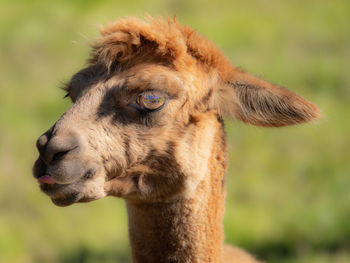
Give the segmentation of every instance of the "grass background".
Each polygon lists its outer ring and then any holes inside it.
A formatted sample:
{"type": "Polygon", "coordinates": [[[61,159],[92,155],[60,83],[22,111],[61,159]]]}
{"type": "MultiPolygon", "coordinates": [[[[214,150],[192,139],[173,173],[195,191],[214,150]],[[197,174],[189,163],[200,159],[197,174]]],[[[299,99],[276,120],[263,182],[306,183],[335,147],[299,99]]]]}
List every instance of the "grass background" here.
{"type": "Polygon", "coordinates": [[[267,129],[250,126],[235,121],[227,122],[230,151],[230,167],[227,177],[228,196],[225,229],[227,242],[242,246],[268,262],[291,263],[350,262],[350,75],[350,2],[345,0],[290,1],[264,0],[226,1],[193,0],[189,1],[162,0],[126,1],[26,1],[2,0],[0,4],[0,222],[0,262],[130,262],[125,208],[122,200],[108,198],[87,204],[79,204],[64,208],[55,207],[47,197],[40,192],[35,181],[31,176],[31,167],[37,156],[35,141],[70,105],[69,101],[61,99],[64,94],[57,87],[85,64],[90,44],[98,35],[97,28],[108,21],[129,15],[144,16],[146,12],[155,16],[176,14],[181,23],[189,25],[215,42],[234,63],[251,73],[287,87],[309,99],[321,108],[325,118],[312,124],[279,129],[267,129]]]}

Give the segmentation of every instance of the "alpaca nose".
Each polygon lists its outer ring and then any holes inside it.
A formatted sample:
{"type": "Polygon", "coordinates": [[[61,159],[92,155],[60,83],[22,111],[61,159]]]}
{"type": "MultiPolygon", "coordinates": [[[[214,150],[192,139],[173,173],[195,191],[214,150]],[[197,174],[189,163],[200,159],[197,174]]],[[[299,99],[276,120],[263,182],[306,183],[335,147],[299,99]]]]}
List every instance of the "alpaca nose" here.
{"type": "Polygon", "coordinates": [[[62,159],[66,155],[73,150],[80,147],[80,141],[78,137],[75,133],[71,132],[64,135],[58,135],[57,131],[53,137],[52,135],[52,131],[50,130],[39,137],[37,141],[36,145],[39,151],[41,159],[48,165],[58,161],[62,159]]]}

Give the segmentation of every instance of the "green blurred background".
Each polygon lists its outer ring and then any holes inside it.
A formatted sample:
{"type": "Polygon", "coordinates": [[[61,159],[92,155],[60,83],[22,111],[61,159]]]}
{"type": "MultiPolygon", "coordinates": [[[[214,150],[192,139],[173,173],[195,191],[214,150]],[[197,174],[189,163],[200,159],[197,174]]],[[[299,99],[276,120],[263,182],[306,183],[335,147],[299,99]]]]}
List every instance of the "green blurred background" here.
{"type": "Polygon", "coordinates": [[[225,228],[227,242],[241,246],[269,262],[283,263],[302,262],[314,263],[329,262],[343,263],[350,262],[350,79],[350,1],[333,0],[303,1],[252,0],[238,1],[161,0],[127,1],[28,1],[2,0],[0,4],[0,186],[0,262],[130,262],[126,213],[123,201],[115,198],[108,198],[90,203],[61,208],[54,206],[46,195],[41,193],[31,174],[31,167],[37,156],[35,139],[54,123],[71,103],[62,99],[64,93],[56,87],[85,65],[89,50],[89,46],[98,35],[99,26],[120,17],[131,15],[144,16],[147,12],[155,16],[176,14],[179,21],[192,27],[215,42],[235,65],[273,82],[286,86],[317,104],[322,110],[324,118],[314,123],[281,129],[269,129],[250,126],[234,121],[227,122],[230,151],[230,166],[227,178],[228,197],[225,228]]]}

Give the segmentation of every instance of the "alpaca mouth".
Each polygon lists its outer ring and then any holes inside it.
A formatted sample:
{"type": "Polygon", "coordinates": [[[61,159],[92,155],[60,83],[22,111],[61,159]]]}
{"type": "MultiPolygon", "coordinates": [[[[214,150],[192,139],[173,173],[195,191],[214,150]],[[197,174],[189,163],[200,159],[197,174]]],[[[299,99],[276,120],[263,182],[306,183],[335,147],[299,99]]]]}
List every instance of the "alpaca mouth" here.
{"type": "Polygon", "coordinates": [[[64,171],[60,173],[55,173],[55,165],[46,165],[39,156],[33,168],[33,175],[37,181],[42,192],[50,197],[53,203],[58,206],[68,206],[74,203],[81,202],[87,202],[98,199],[104,196],[97,182],[102,182],[105,178],[102,176],[97,176],[99,173],[99,167],[96,165],[92,165],[86,166],[82,169],[77,171],[68,171],[68,174],[64,171]],[[95,191],[98,191],[97,195],[95,191]]]}
{"type": "Polygon", "coordinates": [[[57,163],[53,165],[48,165],[39,157],[35,163],[33,169],[33,175],[37,180],[39,184],[42,191],[50,195],[62,188],[78,183],[80,181],[91,179],[94,177],[98,169],[94,166],[90,167],[86,167],[80,168],[84,165],[82,163],[78,163],[72,166],[73,169],[71,170],[60,169],[60,167],[67,165],[67,162],[63,162],[57,163]]]}
{"type": "Polygon", "coordinates": [[[66,188],[70,187],[69,186],[68,184],[48,183],[42,183],[39,178],[38,180],[41,191],[46,194],[52,198],[58,197],[63,195],[61,194],[67,191],[66,188]]]}
{"type": "Polygon", "coordinates": [[[52,185],[50,184],[55,184],[56,182],[50,175],[47,174],[40,176],[38,179],[39,184],[42,185],[47,184],[52,185]]]}
{"type": "Polygon", "coordinates": [[[61,189],[62,189],[66,186],[70,185],[71,184],[66,184],[58,183],[53,177],[53,176],[47,173],[45,173],[43,174],[38,176],[34,175],[37,179],[38,182],[41,190],[45,193],[49,195],[53,195],[61,189]]]}
{"type": "Polygon", "coordinates": [[[60,184],[55,182],[53,178],[52,179],[49,175],[45,175],[38,178],[38,183],[39,181],[41,191],[48,195],[51,199],[54,204],[58,206],[68,206],[79,201],[80,197],[79,192],[70,188],[71,184],[60,184]]]}

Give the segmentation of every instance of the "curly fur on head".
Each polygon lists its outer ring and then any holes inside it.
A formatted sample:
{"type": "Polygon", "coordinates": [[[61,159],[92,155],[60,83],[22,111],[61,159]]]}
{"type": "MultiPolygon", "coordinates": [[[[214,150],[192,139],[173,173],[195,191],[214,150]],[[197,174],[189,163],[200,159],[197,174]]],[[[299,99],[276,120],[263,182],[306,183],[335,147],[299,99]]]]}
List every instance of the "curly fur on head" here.
{"type": "Polygon", "coordinates": [[[110,70],[115,63],[126,63],[138,56],[145,57],[145,53],[169,63],[167,66],[172,65],[178,70],[184,70],[197,61],[201,62],[204,66],[218,68],[221,74],[225,73],[232,69],[227,60],[215,46],[212,42],[201,36],[192,29],[188,27],[182,27],[175,18],[172,20],[164,20],[160,18],[156,19],[148,16],[146,21],[133,17],[117,20],[116,22],[110,23],[105,27],[100,29],[102,37],[99,40],[93,47],[90,59],[90,63],[102,63],[110,70]],[[225,65],[227,70],[223,70],[225,65]]]}

